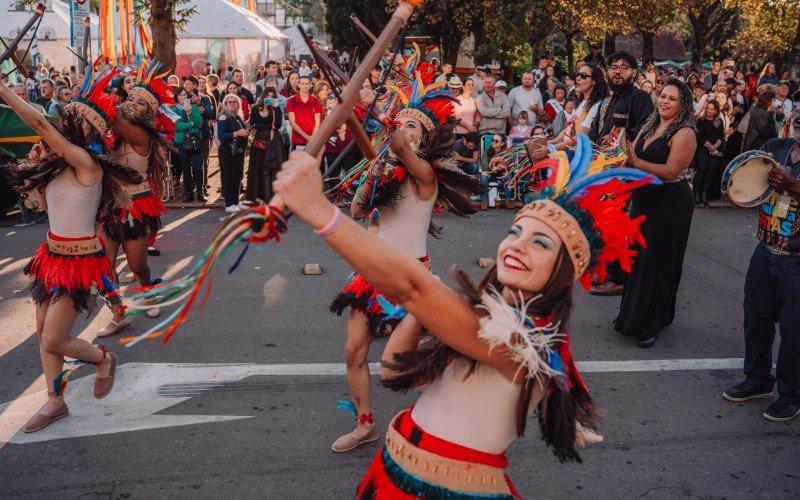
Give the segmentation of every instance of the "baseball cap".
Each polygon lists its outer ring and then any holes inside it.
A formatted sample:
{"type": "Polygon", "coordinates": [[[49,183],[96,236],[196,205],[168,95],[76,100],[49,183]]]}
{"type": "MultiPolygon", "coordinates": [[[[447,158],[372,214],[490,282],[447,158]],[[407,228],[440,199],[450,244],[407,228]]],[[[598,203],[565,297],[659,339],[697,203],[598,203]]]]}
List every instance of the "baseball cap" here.
{"type": "Polygon", "coordinates": [[[496,88],[499,87],[506,88],[508,87],[507,83],[503,80],[500,80],[496,82],[495,86],[496,88]]]}

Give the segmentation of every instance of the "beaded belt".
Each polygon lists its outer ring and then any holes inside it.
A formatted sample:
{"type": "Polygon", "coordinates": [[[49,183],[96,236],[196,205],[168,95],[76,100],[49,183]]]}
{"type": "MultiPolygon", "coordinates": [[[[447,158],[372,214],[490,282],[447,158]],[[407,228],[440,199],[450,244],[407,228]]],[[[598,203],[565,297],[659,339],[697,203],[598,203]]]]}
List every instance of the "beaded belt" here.
{"type": "Polygon", "coordinates": [[[675,183],[680,182],[686,180],[690,178],[690,175],[688,169],[683,171],[675,178],[676,179],[666,181],[662,181],[666,184],[667,183],[675,183]]]}
{"type": "Polygon", "coordinates": [[[132,198],[136,198],[145,196],[151,194],[151,187],[149,181],[146,181],[136,185],[123,185],[123,190],[125,194],[132,198]]]}
{"type": "Polygon", "coordinates": [[[396,430],[395,423],[402,413],[394,417],[387,431],[385,443],[385,447],[393,461],[407,473],[424,481],[433,484],[455,491],[483,494],[499,494],[512,495],[506,480],[503,469],[483,464],[450,459],[422,449],[411,443],[396,430]]]}
{"type": "Polygon", "coordinates": [[[96,254],[104,250],[99,238],[95,235],[91,237],[81,238],[61,238],[48,231],[47,240],[48,249],[53,253],[61,255],[74,256],[80,256],[96,254]]]}

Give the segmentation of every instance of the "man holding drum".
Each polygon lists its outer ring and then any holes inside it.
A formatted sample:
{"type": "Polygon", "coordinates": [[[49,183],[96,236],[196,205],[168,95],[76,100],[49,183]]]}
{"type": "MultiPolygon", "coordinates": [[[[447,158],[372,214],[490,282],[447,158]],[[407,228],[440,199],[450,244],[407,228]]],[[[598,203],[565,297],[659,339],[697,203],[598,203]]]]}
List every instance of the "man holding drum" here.
{"type": "Polygon", "coordinates": [[[752,399],[772,397],[776,379],[779,398],[768,407],[763,415],[765,419],[776,422],[787,421],[800,414],[800,179],[800,115],[794,118],[795,138],[770,139],[761,149],[770,154],[780,166],[770,170],[768,184],[775,191],[761,205],[758,224],[759,244],[752,255],[745,282],[744,314],[745,354],[744,363],[745,381],[726,390],[723,395],[727,400],[737,402],[752,399]],[[775,322],[779,322],[781,338],[777,362],[776,377],[772,376],[772,347],[775,334],[775,322]]]}

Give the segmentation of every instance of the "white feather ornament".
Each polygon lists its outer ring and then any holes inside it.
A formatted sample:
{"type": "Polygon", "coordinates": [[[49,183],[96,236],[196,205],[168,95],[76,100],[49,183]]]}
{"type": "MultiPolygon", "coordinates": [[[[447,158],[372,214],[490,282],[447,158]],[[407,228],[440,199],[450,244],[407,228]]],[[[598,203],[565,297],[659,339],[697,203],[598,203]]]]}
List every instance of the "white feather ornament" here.
{"type": "Polygon", "coordinates": [[[518,307],[510,305],[495,288],[490,288],[482,294],[482,303],[477,306],[489,313],[480,320],[479,338],[489,343],[491,349],[503,346],[507,351],[511,359],[527,370],[527,377],[535,380],[544,387],[547,380],[555,376],[564,375],[550,367],[547,361],[550,355],[555,349],[555,344],[562,341],[564,334],[559,333],[558,324],[541,327],[525,325],[525,315],[520,311],[526,311],[529,304],[541,297],[537,296],[527,301],[520,295],[519,301],[515,301],[518,307]]]}

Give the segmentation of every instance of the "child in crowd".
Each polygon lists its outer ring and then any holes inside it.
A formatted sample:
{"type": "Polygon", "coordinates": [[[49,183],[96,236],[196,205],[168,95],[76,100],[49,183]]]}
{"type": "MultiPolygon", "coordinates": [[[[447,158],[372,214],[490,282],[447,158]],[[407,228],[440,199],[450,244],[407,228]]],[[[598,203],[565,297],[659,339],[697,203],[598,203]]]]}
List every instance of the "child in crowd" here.
{"type": "Polygon", "coordinates": [[[512,140],[512,144],[515,144],[523,142],[531,137],[532,126],[528,124],[528,112],[523,110],[518,113],[517,120],[517,124],[511,128],[509,136],[512,140]]]}

